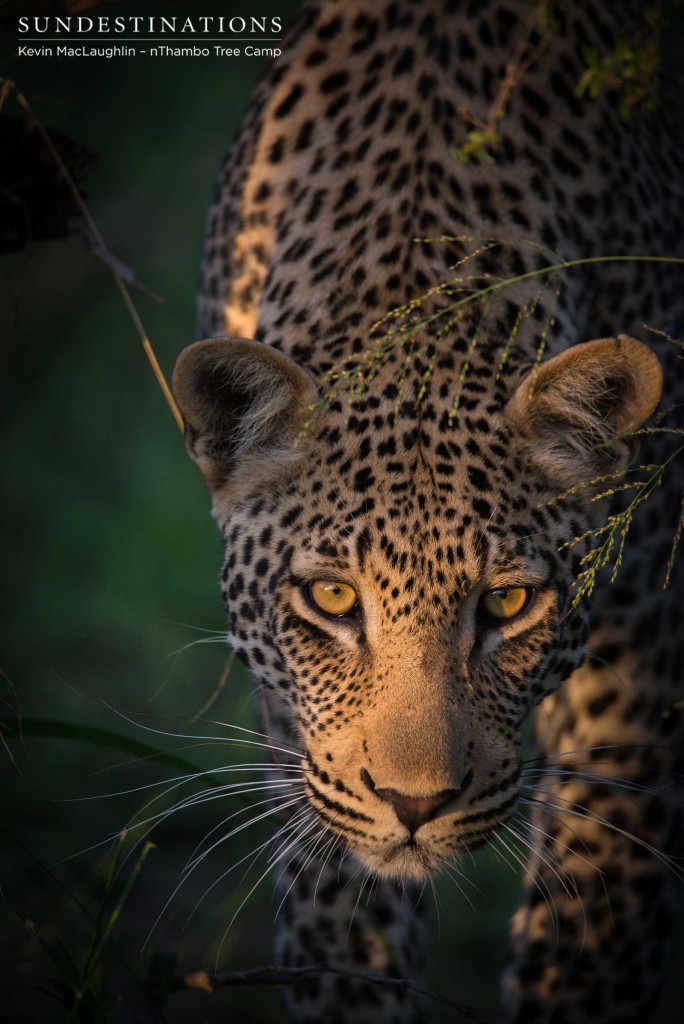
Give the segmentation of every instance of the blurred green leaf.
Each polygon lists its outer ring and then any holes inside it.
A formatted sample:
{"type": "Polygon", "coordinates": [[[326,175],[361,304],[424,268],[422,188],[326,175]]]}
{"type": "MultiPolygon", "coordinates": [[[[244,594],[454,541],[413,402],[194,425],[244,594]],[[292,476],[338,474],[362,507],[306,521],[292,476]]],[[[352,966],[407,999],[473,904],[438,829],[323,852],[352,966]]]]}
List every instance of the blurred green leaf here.
{"type": "Polygon", "coordinates": [[[216,785],[215,781],[190,761],[177,755],[158,749],[153,746],[101,728],[55,720],[27,718],[15,719],[3,718],[2,727],[16,735],[37,736],[89,743],[98,747],[114,749],[130,754],[137,758],[154,758],[156,762],[173,767],[198,776],[208,785],[216,785]]]}

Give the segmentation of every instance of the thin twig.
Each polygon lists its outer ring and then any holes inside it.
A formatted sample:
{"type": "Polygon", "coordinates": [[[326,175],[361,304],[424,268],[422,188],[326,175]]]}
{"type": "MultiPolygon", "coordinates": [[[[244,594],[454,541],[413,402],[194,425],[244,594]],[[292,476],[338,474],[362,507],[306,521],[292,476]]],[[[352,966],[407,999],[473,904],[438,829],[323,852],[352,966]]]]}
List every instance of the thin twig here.
{"type": "Polygon", "coordinates": [[[294,986],[303,978],[325,974],[331,974],[353,980],[367,983],[403,993],[410,992],[454,1009],[477,1024],[488,1024],[472,1008],[458,1003],[446,997],[418,986],[404,978],[394,978],[352,970],[324,963],[294,968],[269,965],[242,971],[212,973],[205,971],[191,972],[171,980],[170,991],[177,991],[192,988],[198,988],[211,993],[217,988],[235,985],[273,985],[294,986]]]}
{"type": "MultiPolygon", "coordinates": [[[[513,54],[506,66],[503,77],[487,113],[483,120],[476,118],[466,106],[459,107],[458,112],[463,121],[474,127],[479,135],[478,144],[483,147],[494,146],[499,142],[498,128],[505,115],[512,93],[524,76],[543,56],[553,37],[553,32],[549,30],[542,31],[539,41],[536,46],[532,47],[532,40],[536,31],[541,28],[542,15],[548,4],[548,0],[539,0],[531,14],[524,31],[519,39],[513,54]]],[[[460,147],[462,154],[470,156],[468,142],[464,147],[460,147]]],[[[471,145],[474,141],[471,134],[468,139],[471,145]]]]}
{"type": "Polygon", "coordinates": [[[209,711],[223,691],[230,675],[235,659],[235,652],[231,650],[228,656],[222,673],[214,690],[206,702],[188,722],[189,725],[193,724],[203,718],[205,714],[209,711]]]}
{"type": "Polygon", "coordinates": [[[524,33],[517,44],[516,49],[506,68],[500,87],[488,114],[486,123],[493,128],[503,117],[513,91],[523,76],[541,57],[548,46],[553,34],[547,31],[542,34],[540,41],[530,55],[526,54],[534,33],[538,27],[542,10],[547,6],[547,0],[541,0],[531,14],[524,33]]]}

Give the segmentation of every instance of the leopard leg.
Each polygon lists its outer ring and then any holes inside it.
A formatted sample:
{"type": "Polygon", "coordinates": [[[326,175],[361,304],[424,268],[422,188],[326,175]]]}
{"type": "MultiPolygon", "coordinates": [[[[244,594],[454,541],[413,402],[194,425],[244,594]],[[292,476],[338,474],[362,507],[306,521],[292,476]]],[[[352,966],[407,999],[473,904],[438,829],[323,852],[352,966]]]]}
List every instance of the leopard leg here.
{"type": "MultiPolygon", "coordinates": [[[[278,919],[276,952],[279,964],[294,968],[320,964],[334,965],[346,970],[418,981],[421,955],[421,926],[413,900],[394,883],[355,878],[354,864],[341,863],[337,854],[326,863],[324,844],[321,858],[308,859],[305,848],[295,856],[277,882],[277,892],[283,903],[278,919]]],[[[288,1019],[303,1024],[408,1024],[423,1019],[412,993],[351,980],[347,977],[318,972],[286,990],[288,1019]]]]}
{"type": "Polygon", "coordinates": [[[570,1024],[647,1022],[658,997],[666,962],[678,870],[671,858],[680,852],[681,805],[677,798],[677,776],[681,769],[682,713],[676,707],[677,688],[666,686],[627,643],[606,632],[593,638],[588,662],[541,707],[537,723],[542,759],[528,763],[525,781],[530,813],[529,836],[534,849],[525,883],[525,898],[513,921],[513,963],[504,981],[506,1022],[570,1024]]]}

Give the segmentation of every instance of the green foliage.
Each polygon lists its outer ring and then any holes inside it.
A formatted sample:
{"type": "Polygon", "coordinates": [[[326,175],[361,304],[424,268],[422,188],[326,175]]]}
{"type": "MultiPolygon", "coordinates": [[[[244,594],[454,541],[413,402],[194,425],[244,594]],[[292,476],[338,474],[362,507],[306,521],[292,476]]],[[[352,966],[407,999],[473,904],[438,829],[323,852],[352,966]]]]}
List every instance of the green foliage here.
{"type": "Polygon", "coordinates": [[[657,104],[656,78],[661,56],[650,40],[641,44],[630,42],[625,37],[618,39],[613,52],[604,54],[592,47],[584,47],[583,52],[586,68],[577,85],[575,92],[578,97],[586,95],[595,100],[602,92],[614,91],[619,94],[618,113],[624,121],[635,106],[648,110],[654,109],[657,104]]]}
{"type": "MultiPolygon", "coordinates": [[[[662,483],[666,472],[684,452],[684,444],[678,448],[659,465],[639,466],[637,471],[648,473],[645,479],[620,483],[601,491],[591,499],[599,502],[612,498],[619,493],[634,491],[635,495],[624,508],[607,516],[607,520],[598,527],[568,541],[561,549],[575,546],[590,539],[593,546],[581,559],[581,570],[575,581],[575,590],[572,606],[577,607],[583,599],[590,597],[596,586],[599,575],[604,569],[610,569],[609,583],[614,583],[622,563],[627,539],[637,511],[662,483]]],[[[665,570],[664,587],[668,586],[681,535],[682,523],[681,517],[672,543],[671,550],[665,570]]],[[[622,477],[621,473],[610,477],[596,478],[583,486],[592,486],[622,477]]],[[[649,430],[634,431],[634,435],[649,433],[649,430]]],[[[679,431],[667,431],[675,434],[679,431]]]]}
{"type": "Polygon", "coordinates": [[[150,851],[154,846],[152,842],[145,843],[119,891],[114,891],[120,867],[124,840],[123,835],[111,855],[109,870],[96,914],[92,916],[80,901],[72,896],[72,901],[88,928],[88,936],[83,946],[72,951],[62,937],[45,935],[33,919],[20,914],[25,931],[51,963],[53,973],[48,981],[46,993],[62,1007],[66,1024],[111,1024],[115,1017],[111,991],[115,975],[123,971],[132,987],[136,986],[136,972],[121,951],[115,932],[120,916],[130,897],[137,878],[150,851]]]}
{"type": "MultiPolygon", "coordinates": [[[[552,300],[547,305],[551,311],[544,320],[535,355],[535,365],[539,365],[544,355],[549,332],[554,324],[553,309],[562,284],[562,275],[570,269],[607,263],[640,262],[684,264],[684,258],[642,255],[628,256],[600,256],[554,261],[508,278],[493,278],[487,273],[462,274],[463,268],[483,254],[501,246],[530,248],[549,256],[549,250],[530,240],[475,239],[471,236],[442,236],[435,238],[415,238],[416,244],[471,243],[471,251],[449,268],[455,274],[444,282],[392,310],[375,323],[370,330],[371,344],[357,355],[345,357],[328,371],[323,379],[322,398],[312,407],[310,419],[304,424],[303,433],[311,429],[320,413],[339,397],[350,403],[364,394],[394,351],[402,346],[406,354],[404,368],[400,373],[400,385],[405,381],[408,370],[422,359],[428,359],[422,384],[427,385],[431,375],[433,363],[430,354],[436,343],[451,332],[454,326],[480,310],[480,324],[488,303],[498,295],[523,283],[539,281],[541,290],[522,304],[509,337],[504,339],[497,377],[501,374],[522,323],[534,315],[544,294],[552,300]],[[434,312],[421,312],[434,298],[445,299],[434,312]],[[431,328],[436,329],[427,343],[418,340],[431,328]]],[[[461,371],[462,380],[468,372],[469,358],[478,342],[479,326],[471,335],[470,348],[461,371]]],[[[458,408],[460,392],[454,394],[454,409],[458,408]]],[[[421,387],[418,395],[422,398],[427,388],[421,387]]],[[[403,393],[400,388],[397,404],[401,401],[403,393]]]]}
{"type": "Polygon", "coordinates": [[[593,99],[605,92],[614,92],[618,98],[618,114],[625,121],[632,110],[638,108],[653,110],[658,106],[658,78],[661,68],[663,31],[669,27],[673,10],[681,5],[681,0],[656,0],[644,8],[642,23],[627,26],[624,34],[618,38],[612,51],[602,52],[593,47],[584,46],[583,53],[586,67],[576,87],[576,95],[580,97],[586,95],[593,99]]]}
{"type": "Polygon", "coordinates": [[[456,160],[462,164],[467,164],[474,160],[491,164],[495,163],[495,158],[490,151],[500,142],[499,133],[493,129],[484,127],[470,130],[467,135],[467,141],[456,148],[456,160]]]}
{"type": "MultiPolygon", "coordinates": [[[[667,474],[671,474],[675,480],[681,479],[681,462],[684,455],[684,444],[679,444],[661,463],[654,465],[643,465],[589,480],[559,496],[558,500],[568,495],[588,489],[596,490],[591,501],[611,503],[618,495],[634,495],[623,507],[610,512],[605,521],[595,528],[567,542],[563,548],[573,547],[589,541],[591,546],[580,562],[580,571],[575,582],[575,592],[572,606],[577,607],[582,600],[592,595],[602,570],[609,570],[609,584],[614,583],[622,564],[626,544],[636,513],[662,484],[667,474]],[[626,479],[635,473],[647,475],[637,480],[626,479]]],[[[669,586],[684,527],[684,496],[683,492],[680,513],[663,574],[663,590],[669,586]]],[[[657,434],[666,434],[676,438],[684,437],[684,427],[653,425],[632,431],[627,437],[636,438],[657,434]]],[[[680,351],[678,358],[684,360],[684,342],[652,327],[651,332],[663,337],[680,351]]],[[[656,425],[670,414],[679,410],[676,406],[660,412],[656,417],[656,425]]]]}
{"type": "MultiPolygon", "coordinates": [[[[89,744],[103,750],[109,749],[128,754],[137,759],[145,759],[154,758],[158,765],[162,765],[196,775],[198,771],[197,767],[187,760],[176,755],[110,730],[61,720],[23,718],[17,719],[4,717],[0,725],[6,737],[42,737],[89,744]]],[[[214,785],[213,779],[203,776],[209,785],[214,785]]]]}
{"type": "MultiPolygon", "coordinates": [[[[586,66],[575,88],[575,96],[596,99],[604,92],[614,92],[618,97],[618,114],[624,121],[636,107],[652,111],[658,104],[658,80],[662,57],[662,33],[670,24],[670,12],[681,5],[681,0],[656,0],[643,10],[643,22],[627,26],[624,34],[618,38],[612,51],[604,53],[595,47],[584,46],[583,56],[586,66]]],[[[512,94],[529,69],[542,58],[554,36],[562,34],[567,5],[561,0],[541,0],[534,7],[531,17],[517,42],[485,119],[477,119],[467,107],[458,108],[459,117],[468,128],[466,142],[455,148],[457,162],[465,164],[475,161],[493,164],[500,137],[499,125],[505,116],[512,94]]]]}

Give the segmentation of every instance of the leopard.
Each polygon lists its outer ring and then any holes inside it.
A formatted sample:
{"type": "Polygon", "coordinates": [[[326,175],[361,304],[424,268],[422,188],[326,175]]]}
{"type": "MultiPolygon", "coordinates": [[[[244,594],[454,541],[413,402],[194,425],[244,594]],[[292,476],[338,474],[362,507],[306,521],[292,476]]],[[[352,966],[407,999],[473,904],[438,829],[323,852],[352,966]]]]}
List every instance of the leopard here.
{"type": "Polygon", "coordinates": [[[672,550],[682,505],[677,465],[676,405],[682,401],[681,347],[673,335],[684,320],[682,154],[669,103],[635,102],[623,117],[620,81],[590,91],[579,87],[589,53],[612,54],[630,23],[643,24],[643,6],[583,0],[553,6],[554,25],[542,25],[539,5],[513,0],[306,0],[287,27],[280,55],[266,68],[219,174],[207,222],[198,308],[198,339],[180,354],[173,378],[189,453],[206,480],[225,551],[221,580],[231,646],[258,683],[263,734],[293,798],[275,865],[281,903],[275,956],[285,971],[321,965],[286,987],[286,1014],[302,1024],[425,1021],[430,1009],[408,991],[429,963],[425,923],[412,895],[458,858],[515,832],[524,809],[528,828],[522,899],[512,921],[510,963],[502,978],[500,1020],[506,1024],[624,1024],[651,1019],[663,984],[683,834],[677,781],[682,769],[682,569],[672,550]],[[486,125],[503,87],[507,91],[490,150],[463,154],[478,126],[486,125]],[[534,732],[534,758],[524,756],[527,724],[534,732]]]}

